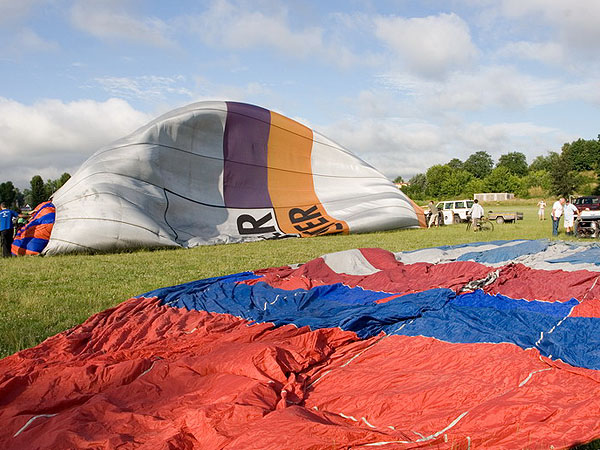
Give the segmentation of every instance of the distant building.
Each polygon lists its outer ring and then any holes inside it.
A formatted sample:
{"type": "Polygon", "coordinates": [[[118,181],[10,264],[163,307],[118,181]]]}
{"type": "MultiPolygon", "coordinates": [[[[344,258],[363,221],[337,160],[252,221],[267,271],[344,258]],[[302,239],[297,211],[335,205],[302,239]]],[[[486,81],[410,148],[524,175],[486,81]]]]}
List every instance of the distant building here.
{"type": "Polygon", "coordinates": [[[498,201],[503,201],[513,199],[516,197],[513,193],[478,193],[474,194],[474,198],[481,202],[498,201]]]}
{"type": "Polygon", "coordinates": [[[410,184],[407,182],[403,182],[399,183],[394,183],[398,189],[400,189],[405,186],[407,186],[410,184]]]}

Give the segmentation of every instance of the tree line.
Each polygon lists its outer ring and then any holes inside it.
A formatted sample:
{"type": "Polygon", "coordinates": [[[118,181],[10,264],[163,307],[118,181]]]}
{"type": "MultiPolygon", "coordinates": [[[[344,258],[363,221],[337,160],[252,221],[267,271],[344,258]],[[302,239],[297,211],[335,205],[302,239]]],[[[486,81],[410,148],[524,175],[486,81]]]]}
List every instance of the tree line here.
{"type": "MultiPolygon", "coordinates": [[[[495,164],[491,156],[485,151],[478,151],[472,154],[464,161],[454,158],[447,163],[432,166],[426,172],[414,175],[402,189],[413,200],[439,199],[457,197],[465,197],[472,198],[473,194],[487,192],[508,192],[522,198],[533,198],[557,196],[600,194],[598,182],[600,178],[600,134],[597,141],[580,139],[563,145],[560,153],[552,151],[537,157],[529,164],[524,154],[517,151],[502,155],[495,164]]],[[[395,182],[403,182],[402,178],[398,177],[395,182]]]]}
{"type": "Polygon", "coordinates": [[[46,201],[63,185],[70,179],[71,175],[65,172],[58,178],[53,180],[49,178],[45,183],[40,175],[34,175],[30,181],[30,188],[27,188],[22,191],[14,185],[12,181],[7,181],[0,184],[0,200],[5,203],[11,208],[20,209],[29,204],[33,209],[39,204],[46,201]]]}

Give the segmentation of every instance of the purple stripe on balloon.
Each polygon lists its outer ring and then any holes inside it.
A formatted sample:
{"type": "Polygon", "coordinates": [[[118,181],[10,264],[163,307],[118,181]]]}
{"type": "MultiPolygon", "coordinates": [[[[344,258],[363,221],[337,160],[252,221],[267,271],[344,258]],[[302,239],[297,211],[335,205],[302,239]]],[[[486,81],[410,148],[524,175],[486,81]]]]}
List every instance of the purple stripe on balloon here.
{"type": "Polygon", "coordinates": [[[270,127],[270,110],[247,104],[232,102],[227,102],[228,109],[223,141],[224,151],[224,165],[223,186],[225,206],[235,208],[271,208],[272,204],[268,190],[267,165],[268,140],[270,127]]]}

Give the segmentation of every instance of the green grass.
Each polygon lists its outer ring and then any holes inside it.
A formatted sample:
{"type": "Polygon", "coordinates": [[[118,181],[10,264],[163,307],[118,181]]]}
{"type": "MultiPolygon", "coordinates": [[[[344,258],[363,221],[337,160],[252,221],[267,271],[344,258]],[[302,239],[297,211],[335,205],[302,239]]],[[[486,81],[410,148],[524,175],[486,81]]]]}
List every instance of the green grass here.
{"type": "Polygon", "coordinates": [[[307,239],[288,239],[240,244],[202,247],[186,250],[168,250],[96,255],[75,255],[51,257],[24,257],[0,260],[1,279],[0,284],[0,357],[4,357],[22,349],[36,345],[48,337],[82,323],[91,315],[147,291],[203,278],[274,266],[304,262],[326,253],[361,247],[379,247],[393,251],[409,250],[426,247],[486,240],[526,238],[530,239],[547,238],[551,236],[551,221],[538,222],[534,203],[509,203],[495,205],[486,204],[486,210],[508,211],[517,209],[525,214],[524,220],[513,224],[496,225],[494,233],[465,232],[465,224],[441,227],[434,229],[416,229],[343,236],[329,236],[307,239]]]}

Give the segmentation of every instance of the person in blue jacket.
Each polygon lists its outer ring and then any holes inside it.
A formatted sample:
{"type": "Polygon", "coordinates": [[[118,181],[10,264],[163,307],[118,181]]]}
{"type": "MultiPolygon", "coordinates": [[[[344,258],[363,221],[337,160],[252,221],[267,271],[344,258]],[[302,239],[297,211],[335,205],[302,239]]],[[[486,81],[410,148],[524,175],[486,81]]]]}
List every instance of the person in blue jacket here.
{"type": "Polygon", "coordinates": [[[17,218],[18,214],[14,211],[7,208],[5,203],[3,201],[0,205],[0,238],[2,250],[2,257],[11,257],[11,247],[13,240],[14,235],[14,231],[13,218],[17,218]]]}

